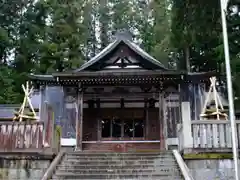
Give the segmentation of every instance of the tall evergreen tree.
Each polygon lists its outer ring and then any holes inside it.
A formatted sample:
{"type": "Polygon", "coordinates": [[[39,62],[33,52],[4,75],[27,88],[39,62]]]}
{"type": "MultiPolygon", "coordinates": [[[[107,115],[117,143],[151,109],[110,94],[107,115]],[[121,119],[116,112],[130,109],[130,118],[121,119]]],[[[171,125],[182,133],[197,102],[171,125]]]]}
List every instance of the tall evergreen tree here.
{"type": "MultiPolygon", "coordinates": [[[[232,77],[233,82],[233,86],[235,98],[235,107],[238,108],[240,107],[240,87],[238,79],[240,78],[240,38],[239,34],[240,24],[240,14],[239,16],[240,10],[240,5],[238,1],[236,0],[232,0],[234,1],[230,1],[228,8],[227,20],[228,26],[229,43],[231,66],[232,73],[233,79],[232,77]]],[[[218,51],[219,59],[222,60],[224,59],[224,51],[223,44],[221,44],[217,49],[218,51]]]]}
{"type": "Polygon", "coordinates": [[[78,0],[73,0],[69,1],[69,0],[59,2],[55,0],[49,0],[49,6],[50,4],[49,11],[49,26],[47,32],[47,40],[48,40],[46,57],[51,64],[48,68],[48,71],[62,71],[72,69],[77,67],[83,62],[84,56],[83,51],[81,47],[82,41],[81,37],[83,28],[81,23],[82,15],[82,4],[84,3],[78,0]]]}
{"type": "Polygon", "coordinates": [[[98,52],[98,44],[99,44],[96,36],[97,36],[98,17],[98,1],[96,0],[91,0],[93,1],[88,1],[84,4],[83,9],[83,21],[82,23],[84,28],[83,33],[84,35],[82,36],[84,51],[85,60],[87,61],[97,54],[98,52]]]}
{"type": "Polygon", "coordinates": [[[171,41],[174,47],[177,48],[176,52],[182,65],[182,61],[187,64],[191,71],[205,71],[214,70],[218,69],[218,62],[217,62],[215,49],[219,44],[219,37],[221,33],[220,14],[220,8],[219,1],[209,1],[205,0],[200,3],[196,3],[188,0],[186,1],[173,0],[172,9],[172,25],[171,29],[172,33],[172,37],[171,41]]]}
{"type": "Polygon", "coordinates": [[[109,4],[107,0],[100,0],[99,3],[99,8],[98,12],[100,28],[100,49],[102,49],[106,47],[109,43],[109,38],[110,32],[109,34],[110,27],[109,25],[111,21],[109,4]]]}

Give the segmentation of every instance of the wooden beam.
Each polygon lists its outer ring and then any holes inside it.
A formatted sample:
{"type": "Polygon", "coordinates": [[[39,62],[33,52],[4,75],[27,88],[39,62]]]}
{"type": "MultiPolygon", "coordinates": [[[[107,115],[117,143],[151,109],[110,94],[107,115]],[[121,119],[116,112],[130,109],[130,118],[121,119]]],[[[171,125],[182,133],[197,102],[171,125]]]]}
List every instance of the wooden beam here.
{"type": "Polygon", "coordinates": [[[118,99],[123,98],[127,99],[130,98],[152,98],[154,96],[155,98],[154,94],[157,95],[157,92],[143,93],[136,93],[138,92],[130,93],[125,93],[127,94],[119,93],[113,93],[106,92],[106,93],[96,94],[94,93],[90,94],[90,93],[88,94],[84,94],[84,98],[90,99],[99,98],[99,97],[103,99],[106,98],[115,98],[113,99],[120,98],[118,99]]]}

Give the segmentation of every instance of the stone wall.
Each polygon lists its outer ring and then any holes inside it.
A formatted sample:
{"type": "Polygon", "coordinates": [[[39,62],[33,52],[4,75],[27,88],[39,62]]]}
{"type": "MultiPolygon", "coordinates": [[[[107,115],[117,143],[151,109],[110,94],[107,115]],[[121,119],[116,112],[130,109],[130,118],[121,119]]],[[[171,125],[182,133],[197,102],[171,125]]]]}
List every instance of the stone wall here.
{"type": "MultiPolygon", "coordinates": [[[[235,180],[234,177],[234,164],[233,160],[227,159],[216,160],[210,159],[212,160],[187,160],[185,161],[192,174],[194,178],[194,180],[235,180]]],[[[240,165],[239,168],[240,170],[240,165]]]]}
{"type": "Polygon", "coordinates": [[[43,175],[45,171],[48,167],[50,165],[51,161],[47,160],[12,160],[0,159],[0,180],[40,180],[43,175]]]}

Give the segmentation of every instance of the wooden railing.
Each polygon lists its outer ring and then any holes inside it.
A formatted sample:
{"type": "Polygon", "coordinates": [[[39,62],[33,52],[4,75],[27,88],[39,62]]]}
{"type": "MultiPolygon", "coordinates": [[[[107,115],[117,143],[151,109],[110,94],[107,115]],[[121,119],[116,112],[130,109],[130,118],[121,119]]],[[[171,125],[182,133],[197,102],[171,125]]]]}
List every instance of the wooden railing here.
{"type": "Polygon", "coordinates": [[[35,122],[0,122],[0,152],[7,151],[7,152],[12,151],[18,151],[20,150],[25,151],[23,150],[35,151],[43,149],[43,122],[39,122],[33,121],[35,122]]]}
{"type": "Polygon", "coordinates": [[[224,120],[222,121],[218,121],[214,120],[210,121],[209,120],[203,121],[197,120],[199,121],[193,121],[192,124],[192,130],[193,144],[193,148],[231,148],[232,146],[231,133],[231,129],[229,121],[224,120]]]}
{"type": "MultiPolygon", "coordinates": [[[[208,149],[212,150],[215,149],[222,150],[232,148],[231,131],[230,122],[225,120],[198,120],[194,121],[191,121],[191,132],[183,132],[183,127],[184,125],[189,126],[186,124],[179,124],[178,127],[179,150],[190,149],[194,150],[195,149],[208,149]],[[185,144],[189,145],[186,148],[185,144]]],[[[238,147],[240,147],[240,121],[238,120],[236,121],[237,127],[236,125],[237,131],[238,147]]]]}

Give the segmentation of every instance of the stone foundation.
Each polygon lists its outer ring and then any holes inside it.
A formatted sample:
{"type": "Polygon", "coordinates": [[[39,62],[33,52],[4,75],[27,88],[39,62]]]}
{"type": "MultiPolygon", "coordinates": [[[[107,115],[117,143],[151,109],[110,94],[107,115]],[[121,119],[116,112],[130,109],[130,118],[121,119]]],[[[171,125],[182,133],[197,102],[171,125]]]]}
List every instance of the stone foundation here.
{"type": "Polygon", "coordinates": [[[43,175],[46,169],[47,169],[51,162],[50,160],[16,160],[0,159],[0,180],[40,180],[43,175]]]}
{"type": "MultiPolygon", "coordinates": [[[[210,159],[208,160],[185,160],[185,161],[193,176],[194,180],[235,180],[234,175],[234,161],[230,159],[210,159]]],[[[240,167],[239,165],[239,169],[240,171],[240,167]]]]}

